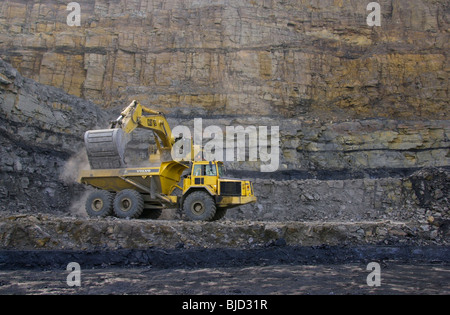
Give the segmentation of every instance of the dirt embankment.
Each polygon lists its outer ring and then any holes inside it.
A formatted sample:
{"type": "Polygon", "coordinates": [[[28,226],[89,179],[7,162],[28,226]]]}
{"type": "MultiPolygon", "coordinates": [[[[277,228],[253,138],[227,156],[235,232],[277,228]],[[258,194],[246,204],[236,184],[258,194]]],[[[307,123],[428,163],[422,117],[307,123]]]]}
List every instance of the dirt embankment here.
{"type": "Polygon", "coordinates": [[[263,222],[245,221],[193,222],[174,220],[140,220],[102,219],[90,219],[41,215],[12,215],[0,217],[0,249],[26,250],[43,249],[50,250],[115,250],[125,248],[129,249],[168,248],[255,248],[263,246],[286,246],[355,245],[448,245],[448,228],[444,226],[434,227],[431,223],[423,224],[412,222],[378,221],[342,222],[263,222]]]}

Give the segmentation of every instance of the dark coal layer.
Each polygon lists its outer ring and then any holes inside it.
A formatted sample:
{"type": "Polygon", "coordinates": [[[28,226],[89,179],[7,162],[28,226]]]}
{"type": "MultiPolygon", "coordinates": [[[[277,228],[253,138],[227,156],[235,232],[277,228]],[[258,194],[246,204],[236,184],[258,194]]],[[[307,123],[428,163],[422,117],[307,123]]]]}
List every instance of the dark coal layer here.
{"type": "Polygon", "coordinates": [[[77,262],[83,268],[129,267],[144,266],[163,269],[180,268],[203,268],[276,265],[290,264],[305,265],[379,262],[394,261],[407,264],[430,263],[450,264],[450,246],[357,246],[353,247],[337,246],[314,246],[310,247],[294,246],[275,246],[252,249],[226,249],[222,248],[212,249],[164,249],[152,248],[145,250],[138,250],[126,249],[111,251],[75,251],[71,250],[45,251],[40,250],[22,251],[8,250],[0,252],[0,270],[41,269],[47,270],[58,269],[65,269],[70,262],[77,262]]]}
{"type": "MultiPolygon", "coordinates": [[[[257,171],[235,170],[228,170],[227,172],[229,176],[237,178],[264,179],[283,180],[304,180],[308,179],[327,180],[344,180],[368,178],[372,179],[387,178],[408,178],[424,168],[416,168],[412,167],[410,168],[390,168],[358,169],[320,170],[292,170],[278,171],[269,173],[265,173],[257,171]]],[[[450,171],[450,166],[443,166],[438,168],[446,171],[450,171]]]]}

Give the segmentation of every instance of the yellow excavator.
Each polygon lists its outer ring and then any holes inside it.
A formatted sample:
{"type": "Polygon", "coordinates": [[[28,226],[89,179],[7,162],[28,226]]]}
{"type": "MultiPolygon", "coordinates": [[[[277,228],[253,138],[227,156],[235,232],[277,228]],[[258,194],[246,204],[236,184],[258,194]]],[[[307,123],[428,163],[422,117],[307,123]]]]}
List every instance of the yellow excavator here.
{"type": "Polygon", "coordinates": [[[188,219],[198,221],[215,221],[224,217],[228,209],[256,201],[252,183],[244,180],[228,179],[224,177],[224,164],[220,161],[206,161],[194,159],[194,155],[201,150],[192,146],[192,141],[183,139],[175,139],[165,116],[161,113],[143,106],[137,101],[133,101],[120,115],[111,125],[109,129],[87,131],[84,138],[87,154],[91,169],[80,171],[79,182],[97,188],[89,196],[86,202],[86,212],[93,217],[103,217],[114,215],[120,218],[137,218],[143,215],[148,218],[157,219],[165,208],[180,208],[188,219]],[[130,135],[137,127],[153,131],[157,150],[156,154],[151,154],[147,164],[142,167],[126,167],[125,156],[130,135]],[[174,160],[171,153],[176,141],[183,141],[184,144],[191,143],[191,149],[186,157],[174,160]]]}

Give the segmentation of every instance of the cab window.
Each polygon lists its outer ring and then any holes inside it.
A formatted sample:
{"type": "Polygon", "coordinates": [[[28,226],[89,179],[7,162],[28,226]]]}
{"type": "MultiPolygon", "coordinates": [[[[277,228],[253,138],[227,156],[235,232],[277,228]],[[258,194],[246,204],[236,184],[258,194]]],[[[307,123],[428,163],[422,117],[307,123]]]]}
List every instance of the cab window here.
{"type": "Polygon", "coordinates": [[[202,165],[195,165],[193,171],[193,176],[203,176],[202,171],[202,165]]]}
{"type": "Polygon", "coordinates": [[[211,164],[209,165],[195,165],[193,169],[193,176],[217,176],[217,172],[215,164],[211,164]]]}
{"type": "Polygon", "coordinates": [[[219,177],[223,177],[225,174],[225,172],[223,164],[218,164],[219,177]]]}
{"type": "Polygon", "coordinates": [[[217,172],[215,164],[208,164],[210,165],[205,165],[205,172],[206,176],[217,176],[217,172]]]}

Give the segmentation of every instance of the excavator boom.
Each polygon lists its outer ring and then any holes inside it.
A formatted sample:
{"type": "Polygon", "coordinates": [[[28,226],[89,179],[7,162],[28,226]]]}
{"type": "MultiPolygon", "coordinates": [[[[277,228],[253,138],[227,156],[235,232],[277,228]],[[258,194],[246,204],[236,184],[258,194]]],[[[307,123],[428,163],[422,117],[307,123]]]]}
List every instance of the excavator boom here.
{"type": "Polygon", "coordinates": [[[87,131],[85,134],[85,146],[87,151],[87,155],[92,169],[112,169],[125,167],[125,162],[124,160],[126,145],[130,139],[129,134],[137,128],[143,128],[152,130],[155,136],[155,141],[160,155],[167,154],[171,152],[175,140],[173,136],[169,125],[166,119],[162,113],[152,110],[143,106],[138,101],[133,101],[129,106],[124,109],[118,119],[111,123],[110,129],[96,130],[87,131]]]}

